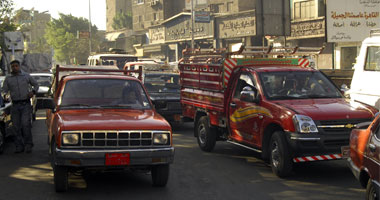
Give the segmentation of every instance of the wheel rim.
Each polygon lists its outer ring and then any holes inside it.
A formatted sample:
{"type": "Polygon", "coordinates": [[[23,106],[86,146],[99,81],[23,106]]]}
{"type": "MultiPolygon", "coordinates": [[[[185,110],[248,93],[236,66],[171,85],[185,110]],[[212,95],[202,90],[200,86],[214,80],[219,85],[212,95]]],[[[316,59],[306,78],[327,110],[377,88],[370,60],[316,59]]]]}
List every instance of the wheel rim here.
{"type": "Polygon", "coordinates": [[[374,188],[372,187],[370,191],[369,199],[372,200],[376,200],[377,199],[377,195],[374,188]]]}
{"type": "Polygon", "coordinates": [[[204,125],[200,125],[198,133],[198,137],[201,144],[205,144],[206,138],[206,127],[205,129],[204,125]]]}
{"type": "Polygon", "coordinates": [[[273,142],[272,146],[271,157],[272,163],[275,168],[278,168],[280,161],[279,157],[280,158],[279,150],[277,142],[273,142]]]}

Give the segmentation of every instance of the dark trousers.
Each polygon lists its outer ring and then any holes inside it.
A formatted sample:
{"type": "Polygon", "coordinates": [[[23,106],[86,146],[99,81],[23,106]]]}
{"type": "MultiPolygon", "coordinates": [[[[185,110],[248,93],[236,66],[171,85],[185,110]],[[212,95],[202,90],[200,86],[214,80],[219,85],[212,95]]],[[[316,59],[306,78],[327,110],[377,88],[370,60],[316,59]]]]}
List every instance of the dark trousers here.
{"type": "Polygon", "coordinates": [[[15,142],[16,148],[23,148],[25,144],[26,145],[30,145],[33,146],[33,143],[31,129],[31,115],[32,109],[30,103],[31,102],[23,102],[21,103],[13,103],[11,109],[11,118],[12,122],[15,132],[15,142]]]}

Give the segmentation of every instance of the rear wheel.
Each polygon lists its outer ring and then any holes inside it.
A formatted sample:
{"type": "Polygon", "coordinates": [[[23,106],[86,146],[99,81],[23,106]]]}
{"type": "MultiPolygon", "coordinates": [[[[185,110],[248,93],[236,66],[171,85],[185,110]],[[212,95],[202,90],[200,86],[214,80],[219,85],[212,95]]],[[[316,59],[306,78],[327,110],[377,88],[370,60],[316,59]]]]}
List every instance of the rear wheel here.
{"type": "Polygon", "coordinates": [[[152,179],[153,186],[161,187],[166,186],[166,185],[168,181],[169,175],[169,166],[168,164],[166,165],[157,165],[153,166],[151,171],[152,179]]]}
{"type": "Polygon", "coordinates": [[[273,173],[280,177],[285,177],[289,175],[292,169],[292,163],[293,165],[291,158],[284,135],[285,133],[282,131],[278,131],[274,132],[271,138],[270,145],[270,163],[273,173]]]}
{"type": "Polygon", "coordinates": [[[4,150],[5,140],[5,136],[3,132],[1,130],[0,133],[0,155],[4,150]]]}
{"type": "Polygon", "coordinates": [[[204,151],[209,152],[213,150],[215,146],[216,142],[216,133],[214,129],[209,126],[209,124],[207,116],[203,116],[198,120],[197,125],[197,140],[200,148],[204,151]]]}
{"type": "Polygon", "coordinates": [[[55,191],[58,192],[64,192],[68,190],[68,171],[67,167],[61,166],[56,165],[55,160],[55,151],[56,145],[53,139],[51,146],[51,162],[53,170],[54,175],[54,179],[55,191]]]}
{"type": "Polygon", "coordinates": [[[366,200],[377,200],[377,198],[378,194],[377,194],[374,186],[372,182],[372,179],[369,179],[367,184],[366,191],[366,200]]]}

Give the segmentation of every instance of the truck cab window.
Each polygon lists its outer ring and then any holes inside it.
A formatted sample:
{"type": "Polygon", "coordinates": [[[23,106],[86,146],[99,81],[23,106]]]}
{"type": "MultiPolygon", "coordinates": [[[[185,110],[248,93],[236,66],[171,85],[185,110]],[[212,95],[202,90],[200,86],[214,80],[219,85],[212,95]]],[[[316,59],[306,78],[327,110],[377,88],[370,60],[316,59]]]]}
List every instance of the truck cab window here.
{"type": "Polygon", "coordinates": [[[234,98],[240,98],[241,91],[242,91],[244,87],[249,86],[251,86],[253,89],[255,86],[255,85],[251,77],[247,74],[241,74],[238,81],[237,82],[236,88],[234,94],[234,98]]]}

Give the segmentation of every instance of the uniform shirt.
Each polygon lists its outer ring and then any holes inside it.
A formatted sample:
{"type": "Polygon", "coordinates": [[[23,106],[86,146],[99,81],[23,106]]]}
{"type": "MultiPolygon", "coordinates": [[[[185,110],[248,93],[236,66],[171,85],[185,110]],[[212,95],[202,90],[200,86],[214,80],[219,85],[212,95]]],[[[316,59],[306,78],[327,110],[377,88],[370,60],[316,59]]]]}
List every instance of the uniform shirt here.
{"type": "Polygon", "coordinates": [[[16,75],[12,74],[6,77],[3,84],[2,91],[2,92],[6,94],[10,92],[11,99],[14,101],[26,100],[29,99],[30,85],[32,85],[35,92],[37,92],[39,87],[38,82],[33,79],[30,75],[23,72],[20,72],[20,73],[16,75]]]}

